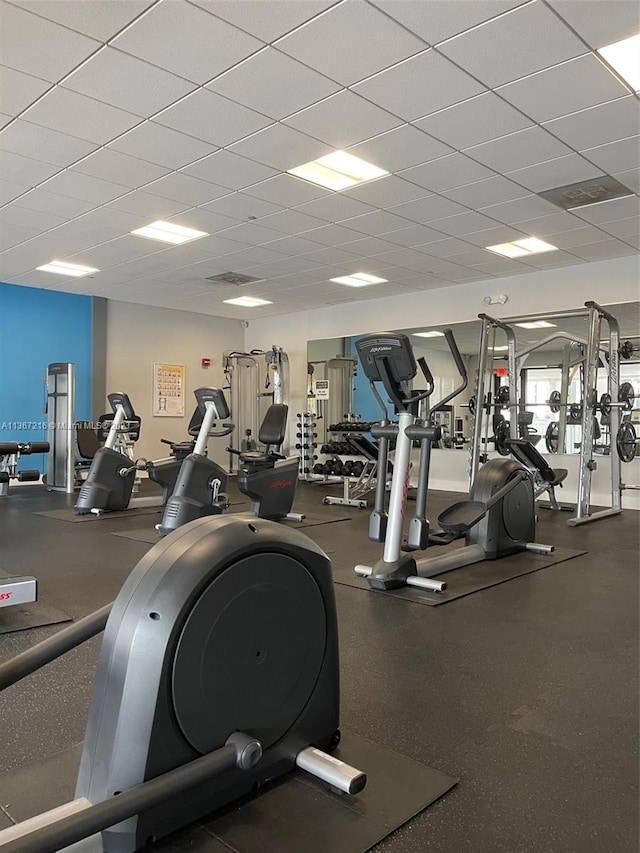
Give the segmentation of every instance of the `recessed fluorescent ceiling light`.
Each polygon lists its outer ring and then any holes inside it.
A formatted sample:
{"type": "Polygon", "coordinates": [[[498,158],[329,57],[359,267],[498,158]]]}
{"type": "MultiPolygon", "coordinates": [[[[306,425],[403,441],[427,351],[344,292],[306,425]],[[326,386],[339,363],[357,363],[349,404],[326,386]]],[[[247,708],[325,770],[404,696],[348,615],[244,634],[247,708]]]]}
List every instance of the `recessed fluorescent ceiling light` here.
{"type": "Polygon", "coordinates": [[[328,155],[289,170],[288,173],[332,190],[340,190],[371,179],[388,175],[388,172],[342,150],[338,150],[328,155]]]}
{"type": "Polygon", "coordinates": [[[386,283],[389,281],[388,280],[364,273],[356,273],[354,274],[330,279],[330,281],[341,284],[353,287],[361,287],[373,284],[386,283]]]}
{"type": "Polygon", "coordinates": [[[204,236],[208,236],[207,232],[200,231],[164,221],[155,221],[149,225],[131,232],[130,233],[134,235],[172,244],[181,244],[204,236]]]}
{"type": "Polygon", "coordinates": [[[44,271],[74,277],[82,277],[99,271],[98,269],[86,266],[55,260],[47,264],[37,267],[37,270],[44,271]]]}
{"type": "Polygon", "coordinates": [[[511,258],[552,251],[557,250],[559,248],[534,237],[524,239],[497,245],[485,247],[489,251],[511,258]]]}
{"type": "Polygon", "coordinates": [[[428,331],[424,332],[413,333],[413,336],[428,338],[435,337],[444,337],[444,333],[437,331],[428,331]]]}
{"type": "Polygon", "coordinates": [[[528,329],[532,329],[549,328],[556,327],[556,324],[550,323],[546,321],[533,321],[529,322],[525,322],[517,323],[515,325],[521,328],[528,329]]]}
{"type": "Polygon", "coordinates": [[[231,299],[224,300],[225,303],[245,307],[256,307],[270,304],[274,304],[270,301],[250,296],[243,296],[231,299]]]}
{"type": "Polygon", "coordinates": [[[629,85],[635,91],[640,91],[640,34],[636,35],[596,50],[606,61],[629,85]]]}

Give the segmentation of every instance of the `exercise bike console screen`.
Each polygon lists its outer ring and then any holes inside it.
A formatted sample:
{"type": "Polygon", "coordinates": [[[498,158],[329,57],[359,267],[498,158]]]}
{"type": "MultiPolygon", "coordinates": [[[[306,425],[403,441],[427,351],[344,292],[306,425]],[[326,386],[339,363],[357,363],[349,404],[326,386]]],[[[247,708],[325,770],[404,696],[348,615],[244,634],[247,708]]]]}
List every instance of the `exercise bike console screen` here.
{"type": "Polygon", "coordinates": [[[356,348],[365,374],[370,381],[384,381],[384,377],[380,370],[380,363],[384,360],[390,379],[398,383],[413,379],[417,372],[417,365],[408,336],[401,333],[379,333],[359,338],[356,342],[356,348]]]}

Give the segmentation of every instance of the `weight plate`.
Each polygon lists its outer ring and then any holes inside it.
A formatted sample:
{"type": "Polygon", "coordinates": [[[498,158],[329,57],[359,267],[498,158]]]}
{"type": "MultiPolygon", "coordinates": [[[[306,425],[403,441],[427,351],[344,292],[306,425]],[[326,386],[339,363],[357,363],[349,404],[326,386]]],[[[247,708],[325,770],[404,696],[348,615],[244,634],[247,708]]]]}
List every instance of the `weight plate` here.
{"type": "Polygon", "coordinates": [[[475,415],[476,409],[476,398],[474,394],[469,400],[469,412],[473,415],[475,415]]]}
{"type": "Polygon", "coordinates": [[[545,443],[549,453],[558,453],[559,435],[559,422],[551,422],[549,425],[545,434],[545,443]]]}
{"type": "Polygon", "coordinates": [[[616,447],[620,460],[626,463],[630,462],[635,458],[637,450],[637,436],[633,424],[627,421],[620,425],[616,438],[616,447]]]}
{"type": "Polygon", "coordinates": [[[559,390],[554,390],[551,394],[549,400],[549,406],[550,410],[554,413],[558,413],[560,409],[561,398],[561,394],[559,390]]]}
{"type": "Polygon", "coordinates": [[[607,416],[611,414],[612,408],[611,404],[612,402],[611,397],[608,393],[604,393],[600,399],[600,410],[603,415],[607,416]]]}
{"type": "Polygon", "coordinates": [[[574,403],[570,405],[569,412],[569,421],[575,423],[580,422],[582,418],[582,405],[579,403],[574,403]]]}
{"type": "Polygon", "coordinates": [[[498,388],[496,395],[496,399],[499,404],[503,407],[508,406],[510,397],[510,391],[509,386],[504,385],[498,388]]]}
{"type": "Polygon", "coordinates": [[[632,343],[629,339],[621,344],[619,351],[620,356],[625,359],[630,359],[634,352],[634,348],[632,343]]]}
{"type": "Polygon", "coordinates": [[[625,382],[619,387],[618,401],[624,404],[624,410],[629,411],[633,409],[635,398],[635,394],[633,386],[630,382],[625,382]]]}
{"type": "Polygon", "coordinates": [[[502,420],[496,427],[494,439],[495,443],[495,448],[500,455],[504,456],[508,456],[510,452],[508,445],[508,441],[510,437],[510,425],[508,421],[502,420]]]}

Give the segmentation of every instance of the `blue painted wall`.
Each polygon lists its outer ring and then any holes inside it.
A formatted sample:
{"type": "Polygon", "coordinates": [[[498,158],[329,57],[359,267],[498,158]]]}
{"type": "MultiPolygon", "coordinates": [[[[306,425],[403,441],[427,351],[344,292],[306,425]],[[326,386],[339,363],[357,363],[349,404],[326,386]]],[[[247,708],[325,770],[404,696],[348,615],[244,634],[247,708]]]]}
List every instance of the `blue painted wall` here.
{"type": "MultiPolygon", "coordinates": [[[[44,409],[46,394],[44,380],[47,364],[57,361],[76,363],[76,419],[91,420],[92,382],[92,297],[11,285],[0,283],[0,441],[13,441],[46,440],[46,415],[44,409]]],[[[24,458],[20,467],[46,469],[46,459],[41,455],[24,458]]]]}

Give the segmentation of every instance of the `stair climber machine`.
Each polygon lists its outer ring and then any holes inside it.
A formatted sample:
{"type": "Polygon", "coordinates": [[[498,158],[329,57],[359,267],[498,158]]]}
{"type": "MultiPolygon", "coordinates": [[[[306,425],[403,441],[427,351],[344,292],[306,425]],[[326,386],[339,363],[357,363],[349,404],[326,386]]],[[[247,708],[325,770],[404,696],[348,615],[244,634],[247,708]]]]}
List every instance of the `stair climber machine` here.
{"type": "Polygon", "coordinates": [[[257,517],[275,520],[286,519],[296,521],[303,521],[305,515],[291,512],[297,484],[300,460],[298,456],[285,457],[278,452],[285,439],[288,413],[288,406],[284,404],[272,404],[266,412],[258,432],[258,440],[265,448],[243,452],[227,447],[228,452],[239,457],[237,472],[237,483],[241,492],[251,498],[251,510],[257,517]]]}
{"type": "Polygon", "coordinates": [[[366,785],[366,774],[329,754],[339,743],[339,655],[336,611],[330,560],[318,546],[300,532],[266,520],[223,516],[197,519],[156,544],[140,561],[112,602],[0,666],[0,691],[104,630],[75,793],[75,800],[0,831],[2,853],[133,853],[298,768],[349,795],[359,794],[366,785]]]}
{"type": "Polygon", "coordinates": [[[190,521],[208,515],[221,514],[229,505],[226,493],[227,475],[224,469],[206,455],[209,437],[223,437],[231,434],[235,427],[230,423],[223,423],[220,429],[216,429],[217,421],[223,421],[231,416],[222,389],[202,387],[195,390],[199,420],[199,426],[194,422],[195,412],[189,428],[190,434],[197,434],[193,451],[183,459],[172,493],[165,506],[162,521],[155,527],[159,534],[165,535],[190,521]]]}
{"type": "Polygon", "coordinates": [[[445,338],[461,379],[459,387],[429,408],[428,401],[435,385],[424,358],[416,362],[409,338],[401,333],[370,334],[357,340],[356,346],[365,374],[384,413],[384,420],[370,431],[379,440],[380,468],[385,470],[390,439],[395,439],[396,446],[390,497],[386,509],[384,483],[377,488],[374,508],[369,529],[369,539],[384,544],[383,557],[374,566],[356,565],[355,573],[366,578],[373,590],[390,590],[408,585],[436,592],[445,591],[447,582],[434,580],[433,576],[485,560],[492,560],[526,550],[549,554],[554,547],[535,543],[535,511],[534,488],[530,471],[512,459],[491,459],[480,469],[468,499],[454,504],[441,513],[438,519],[439,529],[432,532],[426,514],[431,448],[441,439],[440,427],[433,423],[433,415],[464,390],[469,379],[451,329],[446,329],[445,338]],[[411,449],[414,442],[420,442],[420,457],[415,512],[405,536],[403,531],[411,464],[411,449]],[[466,539],[466,545],[436,557],[417,560],[412,553],[434,545],[447,545],[462,538],[466,539]],[[398,413],[398,425],[387,422],[387,409],[374,383],[381,383],[398,413]],[[409,384],[417,375],[419,365],[428,385],[425,391],[411,391],[409,384]],[[417,418],[418,405],[427,400],[427,415],[421,420],[417,418]]]}

